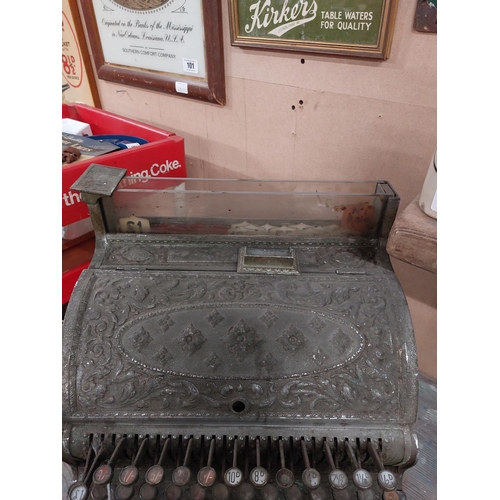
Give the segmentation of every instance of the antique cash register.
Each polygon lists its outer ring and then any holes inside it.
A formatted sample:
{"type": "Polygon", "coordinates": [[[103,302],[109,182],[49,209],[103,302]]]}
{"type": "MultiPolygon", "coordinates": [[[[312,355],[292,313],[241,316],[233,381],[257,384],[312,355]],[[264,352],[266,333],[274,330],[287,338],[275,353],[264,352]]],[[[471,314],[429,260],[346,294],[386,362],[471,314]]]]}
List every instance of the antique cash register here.
{"type": "Polygon", "coordinates": [[[416,462],[417,440],[412,428],[417,412],[417,366],[415,340],[407,303],[384,248],[400,200],[388,182],[334,182],[127,178],[124,170],[93,164],[72,187],[88,204],[96,237],[95,255],[89,268],[82,273],[69,302],[63,325],[63,402],[62,457],[76,472],[67,497],[72,500],[278,500],[403,500],[403,472],[416,462]]]}

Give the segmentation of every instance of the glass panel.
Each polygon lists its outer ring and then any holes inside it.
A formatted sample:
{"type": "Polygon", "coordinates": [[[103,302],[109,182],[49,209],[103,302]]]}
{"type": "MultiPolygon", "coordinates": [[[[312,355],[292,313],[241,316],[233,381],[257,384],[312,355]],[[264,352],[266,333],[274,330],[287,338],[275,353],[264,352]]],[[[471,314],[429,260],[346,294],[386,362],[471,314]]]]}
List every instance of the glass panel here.
{"type": "Polygon", "coordinates": [[[397,196],[387,183],[379,181],[366,182],[300,181],[266,181],[210,179],[150,179],[124,178],[113,195],[114,215],[117,222],[110,224],[112,214],[107,214],[108,225],[113,226],[117,232],[165,234],[245,235],[298,236],[354,236],[375,237],[387,198],[397,196]]]}

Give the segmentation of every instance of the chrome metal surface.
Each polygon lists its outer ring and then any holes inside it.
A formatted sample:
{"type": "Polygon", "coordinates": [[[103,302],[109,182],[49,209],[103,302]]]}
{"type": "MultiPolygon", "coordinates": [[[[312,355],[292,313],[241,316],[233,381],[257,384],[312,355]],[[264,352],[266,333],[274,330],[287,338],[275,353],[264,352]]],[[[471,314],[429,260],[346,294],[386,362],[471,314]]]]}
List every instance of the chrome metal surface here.
{"type": "MultiPolygon", "coordinates": [[[[385,252],[385,241],[397,209],[398,198],[386,184],[380,188],[380,220],[373,219],[376,209],[364,203],[362,209],[336,208],[350,212],[346,220],[360,235],[321,236],[305,231],[299,215],[286,225],[286,234],[262,235],[258,225],[283,228],[282,220],[252,221],[253,234],[222,234],[223,228],[241,226],[203,220],[169,221],[168,228],[196,229],[200,234],[125,234],[109,230],[120,226],[113,218],[113,193],[123,176],[119,169],[98,166],[77,183],[89,206],[96,233],[96,252],[90,268],[83,272],[68,306],[63,329],[63,456],[77,465],[81,483],[90,488],[93,471],[106,462],[114,470],[111,483],[103,468],[97,476],[96,486],[108,485],[112,498],[157,498],[202,500],[300,498],[305,495],[314,500],[361,498],[382,499],[383,491],[376,479],[382,467],[395,477],[395,490],[402,491],[404,471],[414,464],[417,450],[413,427],[417,412],[417,361],[413,330],[406,300],[385,252]],[[330,477],[333,470],[341,470],[348,478],[347,486],[339,474],[330,477]],[[217,228],[217,234],[207,234],[206,227],[217,228]],[[369,454],[375,450],[380,463],[369,454]],[[359,213],[370,222],[352,216],[359,213]]],[[[309,226],[326,227],[323,220],[309,226]]]]}

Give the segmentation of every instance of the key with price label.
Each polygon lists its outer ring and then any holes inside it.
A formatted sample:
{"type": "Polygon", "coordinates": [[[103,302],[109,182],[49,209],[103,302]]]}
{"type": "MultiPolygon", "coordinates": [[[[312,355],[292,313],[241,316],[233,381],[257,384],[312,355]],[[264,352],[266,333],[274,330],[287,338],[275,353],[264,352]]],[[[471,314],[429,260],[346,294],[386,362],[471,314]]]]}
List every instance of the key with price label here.
{"type": "Polygon", "coordinates": [[[93,473],[96,468],[98,463],[102,456],[102,447],[98,446],[95,450],[94,441],[89,449],[83,474],[83,479],[71,485],[68,492],[68,500],[87,500],[89,497],[89,485],[93,473]],[[93,453],[95,458],[90,462],[93,453]]]}
{"type": "Polygon", "coordinates": [[[333,496],[335,500],[349,500],[349,493],[347,489],[348,483],[348,478],[344,471],[339,469],[337,455],[337,451],[335,448],[335,456],[333,456],[330,448],[325,439],[324,444],[324,449],[331,470],[330,471],[328,477],[329,484],[332,490],[333,496]]]}
{"type": "Polygon", "coordinates": [[[217,475],[215,469],[211,466],[214,454],[215,448],[215,438],[212,438],[211,440],[207,462],[207,465],[200,469],[197,475],[197,480],[200,486],[207,488],[213,485],[216,479],[217,475]]]}
{"type": "Polygon", "coordinates": [[[311,490],[318,488],[320,485],[321,478],[320,474],[316,469],[311,467],[304,439],[301,439],[301,447],[304,463],[306,467],[302,474],[302,481],[305,487],[311,490]]]}
{"type": "Polygon", "coordinates": [[[356,455],[350,443],[346,440],[345,444],[349,458],[355,468],[352,479],[355,487],[356,487],[358,500],[374,500],[374,495],[372,489],[373,482],[371,474],[366,470],[362,468],[359,458],[356,455]]]}
{"type": "Polygon", "coordinates": [[[166,455],[168,447],[170,443],[170,437],[167,437],[163,446],[160,456],[157,461],[155,465],[151,466],[147,471],[145,475],[145,479],[146,483],[152,486],[156,486],[162,482],[164,478],[165,473],[164,469],[162,465],[166,455]]]}
{"type": "Polygon", "coordinates": [[[146,437],[141,443],[138,450],[132,463],[123,469],[120,473],[119,478],[119,483],[125,488],[120,488],[119,491],[122,492],[122,496],[126,496],[124,492],[129,491],[128,488],[130,488],[138,481],[139,477],[139,471],[137,466],[144,452],[148,440],[146,437]]]}
{"type": "MultiPolygon", "coordinates": [[[[278,444],[279,448],[280,462],[281,467],[276,474],[276,482],[280,488],[286,489],[290,488],[294,483],[294,475],[291,469],[286,468],[284,452],[284,444],[282,438],[280,438],[278,444]]],[[[290,459],[291,463],[293,461],[290,459]]]]}
{"type": "Polygon", "coordinates": [[[378,471],[377,481],[380,487],[383,491],[383,500],[399,500],[400,496],[396,490],[397,482],[395,475],[390,471],[385,468],[383,462],[377,449],[373,443],[369,440],[368,445],[368,451],[378,471]]]}
{"type": "Polygon", "coordinates": [[[260,438],[257,438],[255,442],[256,446],[256,467],[250,472],[250,476],[249,481],[251,485],[257,488],[262,488],[268,483],[269,475],[266,469],[260,465],[260,438]]]}
{"type": "Polygon", "coordinates": [[[193,438],[191,437],[188,442],[188,443],[183,463],[183,465],[176,468],[172,474],[172,482],[176,485],[180,487],[187,485],[191,477],[191,471],[188,465],[190,458],[193,446],[193,438]]]}
{"type": "Polygon", "coordinates": [[[243,479],[243,475],[241,471],[237,466],[237,446],[238,442],[237,438],[234,439],[233,456],[233,463],[231,468],[227,469],[224,475],[224,481],[227,486],[234,488],[240,485],[243,479]]]}

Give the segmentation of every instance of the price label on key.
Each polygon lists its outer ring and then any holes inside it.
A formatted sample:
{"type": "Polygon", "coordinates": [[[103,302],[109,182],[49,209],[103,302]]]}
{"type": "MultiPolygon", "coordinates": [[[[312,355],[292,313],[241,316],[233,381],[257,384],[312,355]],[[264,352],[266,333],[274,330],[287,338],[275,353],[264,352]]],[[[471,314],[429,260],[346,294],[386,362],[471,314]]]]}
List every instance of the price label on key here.
{"type": "Polygon", "coordinates": [[[97,468],[93,475],[93,482],[98,485],[104,485],[111,481],[113,474],[113,468],[108,464],[103,464],[97,468]]]}
{"type": "Polygon", "coordinates": [[[157,463],[148,469],[145,475],[145,482],[151,486],[156,486],[162,482],[164,478],[165,472],[162,464],[167,452],[168,447],[170,442],[170,438],[167,438],[164,443],[160,456],[157,463]]]}
{"type": "Polygon", "coordinates": [[[139,477],[139,471],[134,465],[130,465],[121,471],[119,478],[119,482],[124,486],[131,486],[136,483],[139,477]]]}
{"type": "Polygon", "coordinates": [[[367,470],[363,469],[356,469],[353,474],[353,480],[354,484],[358,489],[365,490],[371,488],[373,482],[371,475],[367,470]]]}
{"type": "Polygon", "coordinates": [[[71,486],[71,487],[68,495],[70,500],[86,500],[88,497],[88,489],[86,485],[82,483],[76,483],[71,486]]]}
{"type": "Polygon", "coordinates": [[[337,469],[333,470],[329,473],[329,482],[330,486],[334,489],[341,490],[346,488],[348,484],[348,478],[346,474],[341,470],[337,469]]]}
{"type": "Polygon", "coordinates": [[[235,487],[239,486],[242,480],[242,473],[240,469],[234,467],[230,467],[232,468],[227,469],[224,475],[224,480],[227,485],[231,487],[235,487]]]}
{"type": "Polygon", "coordinates": [[[151,485],[154,486],[159,484],[163,480],[164,474],[164,470],[162,466],[158,465],[153,465],[155,466],[150,467],[146,473],[145,478],[146,482],[151,485]]]}
{"type": "Polygon", "coordinates": [[[396,489],[396,478],[394,474],[388,470],[384,470],[380,471],[377,477],[377,480],[381,488],[385,491],[391,491],[396,489]]]}
{"type": "Polygon", "coordinates": [[[269,477],[267,470],[262,467],[259,466],[252,469],[250,476],[250,481],[253,486],[258,487],[262,487],[266,485],[268,481],[269,477]]]}

